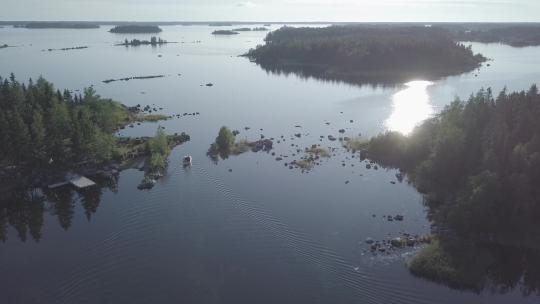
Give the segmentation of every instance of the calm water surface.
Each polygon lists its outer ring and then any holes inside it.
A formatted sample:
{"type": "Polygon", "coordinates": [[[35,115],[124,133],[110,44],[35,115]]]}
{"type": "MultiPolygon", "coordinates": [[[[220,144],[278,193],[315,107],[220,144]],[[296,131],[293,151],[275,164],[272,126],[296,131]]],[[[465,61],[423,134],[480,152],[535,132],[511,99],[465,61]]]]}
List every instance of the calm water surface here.
{"type": "MultiPolygon", "coordinates": [[[[287,140],[276,145],[274,152],[292,157],[297,149],[320,143],[326,147],[340,147],[325,138],[344,128],[348,137],[368,137],[388,129],[408,133],[417,123],[439,111],[457,96],[464,98],[481,88],[493,87],[495,93],[506,86],[509,90],[526,89],[540,78],[540,48],[513,48],[501,45],[473,44],[473,49],[495,60],[490,65],[472,73],[436,81],[417,79],[393,87],[361,86],[268,73],[239,55],[263,41],[265,33],[247,32],[231,37],[217,37],[210,35],[214,28],[203,26],[165,26],[161,38],[179,43],[154,48],[147,46],[129,48],[113,45],[127,38],[150,39],[149,35],[111,35],[106,28],[87,30],[36,30],[0,28],[0,41],[17,47],[0,50],[0,75],[7,77],[11,71],[21,80],[43,76],[62,89],[78,90],[93,85],[100,95],[131,105],[155,104],[168,114],[200,111],[200,116],[175,119],[160,123],[169,133],[185,131],[192,136],[192,141],[175,149],[171,155],[168,174],[151,192],[135,189],[144,174],[134,169],[123,171],[117,180],[82,194],[66,189],[44,203],[4,212],[6,241],[0,244],[1,303],[403,303],[538,303],[538,296],[523,297],[518,286],[503,293],[487,290],[477,293],[457,291],[411,276],[404,265],[406,259],[418,249],[412,249],[374,256],[366,252],[365,238],[371,237],[377,240],[398,236],[402,232],[422,234],[430,232],[421,195],[405,182],[392,185],[396,172],[389,170],[367,170],[361,162],[342,150],[309,173],[289,169],[266,153],[249,153],[214,163],[204,155],[222,125],[240,130],[240,138],[283,137],[287,140]],[[160,74],[165,78],[103,84],[105,79],[160,74]],[[195,164],[189,169],[181,168],[181,156],[191,153],[195,164]],[[41,50],[87,45],[89,49],[51,52],[41,50]],[[403,214],[405,222],[387,222],[381,216],[403,214]]],[[[158,124],[145,124],[122,131],[121,135],[153,135],[158,124]]]]}

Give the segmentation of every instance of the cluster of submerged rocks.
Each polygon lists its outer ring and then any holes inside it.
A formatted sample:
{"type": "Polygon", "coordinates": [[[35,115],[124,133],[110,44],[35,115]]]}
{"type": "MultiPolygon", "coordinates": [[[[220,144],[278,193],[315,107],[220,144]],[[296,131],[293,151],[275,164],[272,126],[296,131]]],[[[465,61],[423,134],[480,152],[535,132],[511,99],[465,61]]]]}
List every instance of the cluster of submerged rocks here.
{"type": "Polygon", "coordinates": [[[377,241],[371,238],[366,238],[365,242],[369,247],[369,251],[374,254],[381,253],[390,253],[397,250],[409,247],[414,247],[425,244],[428,244],[432,242],[434,238],[432,235],[414,235],[407,233],[402,233],[399,237],[377,241]]]}
{"type": "Polygon", "coordinates": [[[273,149],[273,141],[270,139],[262,139],[257,141],[251,142],[248,144],[251,149],[252,152],[256,152],[263,151],[267,152],[273,149]]]}
{"type": "Polygon", "coordinates": [[[199,116],[200,114],[200,112],[196,112],[190,113],[185,112],[182,114],[174,114],[168,117],[171,118],[175,118],[173,117],[179,118],[189,116],[199,116]]]}
{"type": "MultiPolygon", "coordinates": [[[[127,109],[131,112],[136,114],[141,113],[145,113],[152,114],[150,113],[161,111],[165,109],[163,107],[159,107],[155,105],[147,105],[143,106],[139,104],[135,105],[137,106],[130,107],[127,109]]],[[[172,118],[176,117],[178,118],[188,116],[196,116],[200,115],[200,112],[185,112],[181,114],[173,114],[168,116],[168,118],[172,118]]]]}
{"type": "MultiPolygon", "coordinates": [[[[191,113],[185,112],[182,114],[163,115],[157,114],[145,116],[135,118],[136,122],[127,125],[128,127],[133,128],[137,125],[141,125],[141,122],[144,121],[148,122],[149,121],[153,122],[158,121],[171,119],[184,117],[189,116],[197,116],[201,115],[200,112],[195,112],[191,113]]],[[[143,107],[139,104],[135,105],[137,106],[129,107],[128,108],[129,111],[134,114],[151,114],[155,112],[162,111],[163,109],[162,107],[158,107],[154,105],[153,106],[147,105],[143,107]]],[[[126,126],[121,126],[120,129],[125,129],[126,126]]]]}
{"type": "Polygon", "coordinates": [[[399,214],[394,216],[390,215],[383,215],[382,217],[388,221],[402,221],[404,220],[404,216],[399,214]]]}
{"type": "MultiPolygon", "coordinates": [[[[275,152],[271,154],[278,163],[284,161],[283,165],[287,168],[292,169],[299,169],[306,173],[310,171],[313,167],[321,165],[327,157],[337,156],[339,147],[330,147],[322,149],[321,144],[314,145],[310,148],[303,148],[293,142],[310,136],[309,132],[297,132],[304,127],[300,123],[293,126],[298,130],[288,135],[282,135],[279,137],[269,139],[276,144],[283,144],[289,141],[292,149],[286,153],[276,154],[275,152]],[[309,153],[309,151],[315,148],[320,151],[325,150],[324,157],[315,153],[309,153]]],[[[340,135],[320,135],[318,139],[322,143],[326,138],[331,142],[339,141],[344,149],[348,153],[352,152],[352,155],[346,156],[341,162],[341,166],[346,167],[358,167],[363,166],[367,169],[379,170],[379,165],[373,161],[368,159],[368,150],[355,148],[355,145],[350,144],[353,140],[352,138],[345,136],[348,128],[342,128],[337,131],[340,135]],[[359,160],[359,163],[353,159],[359,160]]],[[[402,182],[403,178],[403,174],[399,173],[396,176],[398,181],[402,182]]],[[[236,136],[240,134],[240,130],[234,130],[232,135],[236,136]]],[[[258,151],[263,150],[260,145],[252,151],[258,151]]],[[[261,132],[261,141],[267,137],[261,132]]],[[[253,129],[247,126],[243,128],[246,131],[253,129]]],[[[391,179],[390,184],[395,184],[398,182],[391,179]]],[[[346,121],[352,124],[355,122],[351,119],[346,121]]],[[[329,125],[332,123],[326,120],[325,124],[329,125]]],[[[344,183],[349,184],[350,180],[344,183]]],[[[357,135],[361,137],[362,133],[357,135]]],[[[390,220],[394,220],[393,216],[390,220]]]]}
{"type": "Polygon", "coordinates": [[[158,107],[154,105],[145,105],[144,107],[140,104],[138,104],[132,107],[128,107],[128,110],[131,112],[136,114],[141,113],[149,113],[156,112],[159,110],[163,110],[163,108],[162,107],[158,107]]]}

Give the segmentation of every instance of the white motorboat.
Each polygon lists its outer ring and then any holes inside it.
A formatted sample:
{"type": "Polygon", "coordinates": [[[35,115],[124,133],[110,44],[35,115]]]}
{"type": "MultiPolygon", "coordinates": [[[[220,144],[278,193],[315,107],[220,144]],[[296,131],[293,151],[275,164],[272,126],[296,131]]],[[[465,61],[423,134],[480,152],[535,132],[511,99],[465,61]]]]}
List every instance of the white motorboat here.
{"type": "Polygon", "coordinates": [[[186,166],[191,166],[192,164],[192,156],[188,155],[189,156],[185,156],[183,159],[183,165],[186,166]]]}

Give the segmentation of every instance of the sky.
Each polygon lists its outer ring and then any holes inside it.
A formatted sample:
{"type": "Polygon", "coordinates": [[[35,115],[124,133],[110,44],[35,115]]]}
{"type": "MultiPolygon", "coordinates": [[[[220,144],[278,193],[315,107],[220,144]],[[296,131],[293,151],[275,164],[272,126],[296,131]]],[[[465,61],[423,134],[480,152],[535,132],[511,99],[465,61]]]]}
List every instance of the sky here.
{"type": "Polygon", "coordinates": [[[0,21],[25,20],[31,21],[36,20],[46,21],[50,20],[95,21],[264,21],[272,22],[291,21],[374,22],[406,22],[410,21],[423,22],[454,22],[540,22],[540,0],[246,0],[75,0],[0,0],[0,21]]]}

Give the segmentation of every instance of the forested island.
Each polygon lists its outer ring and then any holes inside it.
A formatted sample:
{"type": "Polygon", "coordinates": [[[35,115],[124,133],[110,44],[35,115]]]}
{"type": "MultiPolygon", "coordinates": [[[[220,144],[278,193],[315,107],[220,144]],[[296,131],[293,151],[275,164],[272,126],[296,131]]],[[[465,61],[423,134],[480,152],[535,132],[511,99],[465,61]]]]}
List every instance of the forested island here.
{"type": "Polygon", "coordinates": [[[130,41],[127,39],[122,43],[116,45],[123,46],[139,46],[144,45],[157,46],[172,43],[178,43],[176,42],[169,42],[160,38],[153,36],[152,36],[150,40],[145,40],[133,39],[130,41]]]}
{"type": "Polygon", "coordinates": [[[95,29],[100,27],[98,24],[85,22],[31,22],[26,24],[20,25],[16,25],[16,27],[22,27],[30,29],[95,29]]]}
{"type": "Polygon", "coordinates": [[[10,46],[7,44],[2,44],[4,45],[0,45],[0,49],[4,48],[8,48],[10,46]]]}
{"type": "Polygon", "coordinates": [[[380,81],[399,81],[412,78],[432,79],[469,72],[479,67],[487,59],[479,54],[474,54],[471,48],[452,40],[445,30],[420,27],[396,27],[384,28],[380,27],[332,26],[324,28],[298,28],[284,27],[268,34],[263,45],[251,50],[245,55],[268,70],[319,75],[324,78],[359,82],[380,81]]]}
{"type": "MultiPolygon", "coordinates": [[[[167,115],[145,115],[139,107],[128,107],[110,99],[101,98],[91,87],[84,90],[84,94],[73,94],[67,90],[62,92],[54,88],[52,84],[40,77],[36,82],[31,80],[26,84],[19,83],[13,75],[8,79],[0,79],[0,105],[3,110],[0,114],[1,141],[8,144],[0,146],[0,180],[14,182],[20,177],[24,182],[38,186],[46,185],[50,180],[67,171],[78,169],[90,170],[113,162],[121,164],[135,158],[148,158],[147,171],[152,173],[159,172],[164,166],[164,160],[171,147],[189,140],[189,136],[185,134],[166,135],[166,145],[160,149],[150,138],[119,138],[114,136],[115,132],[126,125],[147,120],[152,121],[167,119],[167,115]]],[[[164,133],[159,129],[158,142],[163,142],[164,133]]]]}
{"type": "Polygon", "coordinates": [[[230,30],[217,30],[212,32],[213,35],[235,35],[239,34],[238,32],[230,30]]]}
{"type": "Polygon", "coordinates": [[[111,29],[109,32],[114,33],[127,33],[125,34],[134,33],[159,33],[163,31],[160,27],[151,25],[120,25],[111,29]]]}
{"type": "Polygon", "coordinates": [[[505,90],[494,97],[490,90],[482,90],[467,101],[458,100],[450,104],[439,114],[416,128],[409,137],[395,132],[386,133],[372,139],[367,145],[367,152],[370,158],[385,166],[399,168],[408,175],[410,180],[425,197],[425,201],[437,240],[418,253],[409,263],[410,270],[414,274],[447,284],[452,287],[480,290],[486,285],[495,284],[504,279],[512,282],[499,282],[506,286],[524,285],[523,292],[528,292],[540,289],[540,274],[530,270],[538,268],[538,244],[540,240],[540,227],[537,222],[540,216],[540,166],[540,96],[537,86],[533,86],[527,91],[509,93],[505,90]],[[506,265],[512,265],[512,279],[508,278],[506,265]]]}

